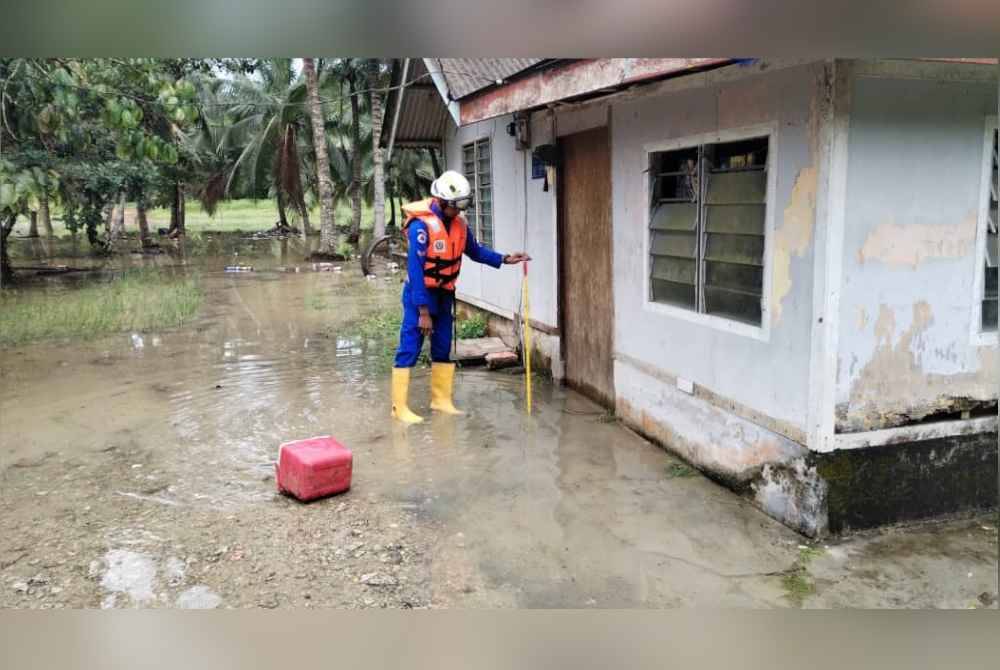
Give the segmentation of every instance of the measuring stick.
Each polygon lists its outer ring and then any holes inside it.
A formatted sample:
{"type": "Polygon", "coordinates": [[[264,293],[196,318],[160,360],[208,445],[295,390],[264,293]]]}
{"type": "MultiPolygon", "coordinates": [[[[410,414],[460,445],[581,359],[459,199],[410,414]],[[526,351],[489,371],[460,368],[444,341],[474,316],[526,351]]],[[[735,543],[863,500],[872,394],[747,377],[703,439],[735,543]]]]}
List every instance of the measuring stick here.
{"type": "Polygon", "coordinates": [[[531,378],[531,337],[529,311],[528,286],[528,263],[526,260],[523,264],[522,298],[523,308],[522,312],[523,316],[523,339],[525,371],[526,407],[527,412],[530,416],[532,409],[531,378]]]}

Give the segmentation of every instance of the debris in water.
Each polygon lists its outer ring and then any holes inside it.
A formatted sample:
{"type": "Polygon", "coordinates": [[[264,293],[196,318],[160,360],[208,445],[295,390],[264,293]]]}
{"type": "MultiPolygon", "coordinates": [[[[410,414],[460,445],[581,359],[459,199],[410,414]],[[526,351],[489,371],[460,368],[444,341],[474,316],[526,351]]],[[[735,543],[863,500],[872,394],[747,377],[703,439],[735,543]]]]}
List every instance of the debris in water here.
{"type": "Polygon", "coordinates": [[[136,603],[142,603],[153,599],[154,595],[153,590],[156,574],[156,569],[151,558],[147,555],[126,550],[113,550],[106,553],[105,560],[107,569],[103,576],[101,583],[102,587],[110,592],[109,597],[105,599],[104,607],[113,607],[116,603],[116,594],[126,594],[136,603]]]}
{"type": "Polygon", "coordinates": [[[501,352],[491,352],[484,357],[488,368],[494,370],[517,365],[519,361],[518,355],[512,351],[505,351],[501,352]]]}
{"type": "Polygon", "coordinates": [[[179,506],[178,502],[154,496],[135,494],[137,493],[116,491],[117,494],[123,496],[145,501],[156,502],[163,505],[172,506],[179,506]]]}
{"type": "Polygon", "coordinates": [[[218,607],[222,603],[222,598],[217,594],[213,592],[205,585],[196,585],[186,590],[179,595],[176,602],[177,607],[183,609],[213,609],[218,607]]]}
{"type": "Polygon", "coordinates": [[[360,582],[371,587],[390,587],[398,585],[398,580],[394,577],[390,575],[384,575],[376,573],[361,575],[360,582]]]}

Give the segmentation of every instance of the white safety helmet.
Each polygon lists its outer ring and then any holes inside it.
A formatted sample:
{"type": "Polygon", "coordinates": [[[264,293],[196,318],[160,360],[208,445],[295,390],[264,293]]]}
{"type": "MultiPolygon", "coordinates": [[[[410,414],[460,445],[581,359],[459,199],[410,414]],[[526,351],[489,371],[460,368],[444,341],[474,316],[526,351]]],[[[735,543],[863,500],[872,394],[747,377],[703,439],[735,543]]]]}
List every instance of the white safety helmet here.
{"type": "Polygon", "coordinates": [[[433,197],[443,200],[447,204],[461,210],[466,209],[471,203],[471,187],[467,179],[457,171],[447,170],[431,183],[430,192],[433,197]]]}

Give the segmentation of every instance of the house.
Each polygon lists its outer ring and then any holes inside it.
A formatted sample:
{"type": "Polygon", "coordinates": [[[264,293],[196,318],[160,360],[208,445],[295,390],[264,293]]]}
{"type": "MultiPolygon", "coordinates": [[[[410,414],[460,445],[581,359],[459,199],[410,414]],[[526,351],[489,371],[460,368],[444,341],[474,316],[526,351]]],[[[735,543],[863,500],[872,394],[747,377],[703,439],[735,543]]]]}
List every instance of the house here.
{"type": "MultiPolygon", "coordinates": [[[[996,505],[998,473],[997,198],[997,60],[408,59],[394,66],[398,90],[387,110],[382,144],[434,146],[473,182],[477,197],[469,218],[479,238],[501,250],[525,249],[532,254],[530,297],[535,355],[559,378],[615,410],[622,421],[741,493],[767,513],[811,537],[996,505]]],[[[470,263],[457,287],[463,304],[490,314],[491,329],[510,338],[520,308],[519,273],[495,273],[470,263]]]]}

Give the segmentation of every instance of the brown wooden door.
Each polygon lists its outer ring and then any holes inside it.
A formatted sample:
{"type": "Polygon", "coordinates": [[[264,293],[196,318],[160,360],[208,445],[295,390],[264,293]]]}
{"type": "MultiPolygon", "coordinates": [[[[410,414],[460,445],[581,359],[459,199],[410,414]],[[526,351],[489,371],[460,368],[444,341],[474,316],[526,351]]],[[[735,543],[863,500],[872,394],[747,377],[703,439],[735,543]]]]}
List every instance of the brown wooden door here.
{"type": "Polygon", "coordinates": [[[562,344],[567,383],[608,406],[614,403],[613,366],[613,339],[614,317],[612,285],[612,254],[610,144],[607,127],[571,135],[561,139],[562,157],[561,179],[559,183],[560,301],[562,344]]]}

